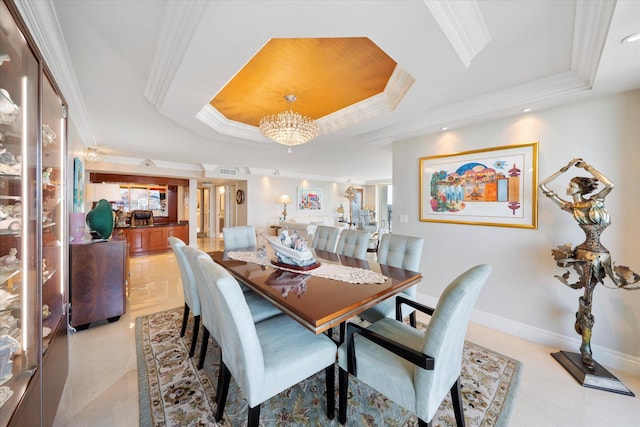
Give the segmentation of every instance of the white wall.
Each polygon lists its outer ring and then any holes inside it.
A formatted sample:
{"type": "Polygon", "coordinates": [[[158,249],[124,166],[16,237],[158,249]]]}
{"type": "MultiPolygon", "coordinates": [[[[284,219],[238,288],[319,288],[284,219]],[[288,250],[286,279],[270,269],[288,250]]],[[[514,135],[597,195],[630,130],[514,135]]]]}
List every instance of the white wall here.
{"type": "MultiPolygon", "coordinates": [[[[640,167],[640,90],[624,93],[443,133],[429,135],[395,143],[393,148],[394,232],[425,237],[425,243],[421,266],[424,278],[419,287],[420,299],[433,302],[453,277],[475,264],[488,263],[493,266],[493,272],[476,306],[475,321],[565,350],[579,352],[579,337],[573,330],[578,299],[582,292],[565,286],[553,276],[562,272],[551,257],[551,249],[566,242],[575,245],[584,242],[584,235],[573,218],[539,193],[539,225],[537,230],[499,227],[419,222],[419,158],[483,148],[539,141],[539,181],[545,178],[575,157],[582,157],[612,180],[616,187],[605,202],[613,223],[603,234],[601,241],[609,250],[614,261],[640,272],[640,167]],[[399,217],[408,214],[409,223],[400,223],[399,217]]],[[[604,365],[640,373],[640,292],[605,288],[599,285],[594,294],[593,312],[595,319],[592,341],[595,359],[604,365]]],[[[562,195],[570,177],[590,175],[573,168],[557,180],[554,190],[562,195]]]]}
{"type": "Polygon", "coordinates": [[[276,176],[247,176],[247,194],[246,201],[248,214],[247,223],[255,225],[256,229],[263,229],[267,235],[273,232],[269,227],[278,224],[284,206],[277,203],[278,197],[283,194],[288,194],[293,202],[287,206],[287,219],[298,217],[321,216],[330,216],[338,219],[338,214],[336,210],[341,202],[346,207],[347,205],[343,197],[344,191],[349,184],[296,179],[276,176]],[[321,211],[298,211],[297,206],[297,193],[298,187],[305,188],[321,188],[323,192],[324,203],[321,211]]]}

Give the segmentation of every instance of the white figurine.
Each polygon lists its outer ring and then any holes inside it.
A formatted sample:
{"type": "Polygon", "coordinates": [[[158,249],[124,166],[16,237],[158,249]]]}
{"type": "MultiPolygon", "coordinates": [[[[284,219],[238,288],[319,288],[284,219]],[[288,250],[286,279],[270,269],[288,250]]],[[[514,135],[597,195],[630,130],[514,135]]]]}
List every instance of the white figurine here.
{"type": "Polygon", "coordinates": [[[17,249],[15,248],[11,248],[8,255],[2,256],[0,259],[2,261],[2,265],[7,267],[14,266],[20,262],[17,258],[17,249]]]}

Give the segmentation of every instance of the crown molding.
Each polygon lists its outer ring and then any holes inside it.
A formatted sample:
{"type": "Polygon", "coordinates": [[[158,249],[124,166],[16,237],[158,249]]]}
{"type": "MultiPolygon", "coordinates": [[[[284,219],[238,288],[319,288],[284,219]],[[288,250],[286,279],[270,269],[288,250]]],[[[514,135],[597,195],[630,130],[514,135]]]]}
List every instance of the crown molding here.
{"type": "Polygon", "coordinates": [[[476,0],[472,0],[452,2],[425,0],[426,5],[467,69],[470,65],[472,60],[489,42],[491,38],[484,21],[476,0]]]}
{"type": "Polygon", "coordinates": [[[144,95],[159,111],[168,90],[178,70],[202,16],[209,3],[205,1],[181,1],[179,2],[166,2],[162,23],[160,27],[163,31],[158,38],[151,67],[150,73],[145,90],[144,95]]]}
{"type": "Polygon", "coordinates": [[[222,134],[241,138],[245,142],[238,141],[246,145],[256,145],[248,141],[262,143],[266,143],[270,141],[260,133],[257,127],[234,121],[229,120],[209,104],[205,104],[195,117],[209,127],[222,134]]]}
{"type": "Polygon", "coordinates": [[[400,66],[396,65],[393,72],[388,81],[383,92],[379,93],[364,100],[318,119],[317,123],[322,133],[326,134],[361,122],[386,112],[394,110],[415,81],[415,78],[400,66]]]}
{"type": "Polygon", "coordinates": [[[613,16],[617,1],[577,1],[576,6],[575,23],[572,48],[571,70],[585,78],[589,83],[589,88],[592,87],[598,69],[599,63],[613,16]]]}
{"type": "Polygon", "coordinates": [[[15,4],[45,61],[62,94],[68,103],[69,113],[69,119],[75,127],[82,141],[87,147],[95,145],[95,136],[89,118],[81,91],[76,78],[72,63],[53,5],[52,1],[20,0],[15,0],[15,4]]]}
{"type": "Polygon", "coordinates": [[[386,128],[379,132],[374,132],[364,135],[369,144],[386,143],[391,139],[395,141],[437,131],[444,125],[449,126],[456,123],[471,124],[481,120],[486,120],[486,116],[500,112],[504,112],[525,106],[530,106],[538,102],[590,89],[590,83],[582,76],[571,71],[567,71],[559,74],[488,94],[446,105],[436,109],[429,110],[412,123],[402,123],[402,130],[394,127],[386,128]]]}

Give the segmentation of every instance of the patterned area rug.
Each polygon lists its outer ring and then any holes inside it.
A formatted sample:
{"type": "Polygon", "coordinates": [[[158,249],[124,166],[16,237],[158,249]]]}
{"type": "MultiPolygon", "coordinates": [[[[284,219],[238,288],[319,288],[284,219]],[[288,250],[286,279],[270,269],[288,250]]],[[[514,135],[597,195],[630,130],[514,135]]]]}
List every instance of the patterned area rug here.
{"type": "MultiPolygon", "coordinates": [[[[220,349],[212,339],[209,344],[204,369],[197,371],[200,341],[193,359],[188,357],[192,328],[191,317],[185,337],[179,338],[183,309],[177,308],[136,318],[136,342],[138,362],[140,407],[140,426],[234,426],[246,424],[247,403],[232,378],[223,421],[219,425],[215,421],[215,387],[218,373],[220,349]]],[[[519,380],[520,362],[467,341],[464,352],[462,382],[466,426],[507,426],[519,380]]],[[[331,421],[326,418],[324,370],[262,404],[261,409],[261,426],[338,426],[337,417],[331,421]]],[[[350,376],[348,426],[417,426],[417,418],[368,386],[350,376]]],[[[433,426],[456,426],[449,397],[441,406],[433,420],[433,426]]],[[[336,404],[338,383],[336,378],[336,404]]]]}

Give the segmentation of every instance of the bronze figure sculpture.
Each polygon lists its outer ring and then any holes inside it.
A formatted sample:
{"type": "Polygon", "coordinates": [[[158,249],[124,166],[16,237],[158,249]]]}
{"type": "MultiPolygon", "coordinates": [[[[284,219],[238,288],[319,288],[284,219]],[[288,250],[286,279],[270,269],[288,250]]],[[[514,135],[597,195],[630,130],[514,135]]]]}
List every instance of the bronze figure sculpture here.
{"type": "Polygon", "coordinates": [[[583,338],[580,348],[583,363],[589,370],[595,367],[590,344],[594,318],[591,312],[593,292],[598,282],[606,287],[604,281],[607,277],[614,283],[614,287],[628,290],[639,289],[640,285],[630,286],[640,281],[640,276],[627,267],[612,264],[610,253],[600,242],[600,235],[611,223],[610,217],[604,205],[605,199],[614,187],[613,183],[600,172],[580,158],[576,158],[541,182],[539,186],[544,195],[548,197],[562,209],[572,214],[587,237],[585,241],[573,249],[569,243],[552,250],[552,254],[558,266],[569,269],[561,276],[555,276],[564,284],[574,289],[584,289],[584,293],[579,299],[579,307],[576,313],[575,331],[583,338]],[[571,201],[565,200],[549,189],[548,184],[574,166],[590,173],[593,177],[572,177],[565,193],[572,197],[571,201]],[[570,283],[571,269],[578,275],[578,280],[570,283]],[[598,189],[598,182],[603,184],[604,188],[594,194],[588,195],[598,189]]]}

